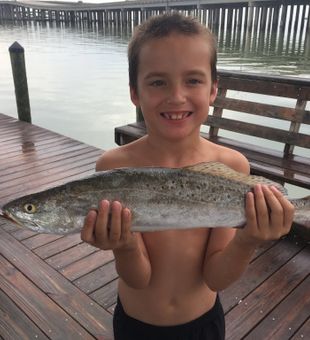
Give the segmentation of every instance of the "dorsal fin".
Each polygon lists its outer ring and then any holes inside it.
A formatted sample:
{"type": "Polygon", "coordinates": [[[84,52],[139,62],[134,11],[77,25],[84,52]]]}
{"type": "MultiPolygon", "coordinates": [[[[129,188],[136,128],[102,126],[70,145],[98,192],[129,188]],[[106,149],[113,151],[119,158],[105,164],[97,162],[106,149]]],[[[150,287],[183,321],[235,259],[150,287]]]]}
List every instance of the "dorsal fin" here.
{"type": "Polygon", "coordinates": [[[283,186],[278,183],[268,179],[264,177],[252,175],[248,175],[238,172],[222,163],[218,162],[205,162],[183,168],[186,171],[197,172],[203,174],[207,174],[224,178],[233,181],[242,183],[248,185],[253,186],[257,184],[273,185],[274,186],[285,195],[288,194],[286,190],[283,186]]]}

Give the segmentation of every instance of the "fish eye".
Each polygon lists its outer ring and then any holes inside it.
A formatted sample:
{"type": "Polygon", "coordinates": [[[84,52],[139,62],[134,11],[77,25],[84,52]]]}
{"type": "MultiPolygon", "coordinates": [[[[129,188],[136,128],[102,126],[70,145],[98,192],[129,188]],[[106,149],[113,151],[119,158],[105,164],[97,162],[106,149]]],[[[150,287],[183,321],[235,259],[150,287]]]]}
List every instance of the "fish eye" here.
{"type": "Polygon", "coordinates": [[[28,203],[30,204],[25,204],[24,207],[25,212],[29,214],[32,214],[36,212],[36,206],[32,204],[28,203]]]}

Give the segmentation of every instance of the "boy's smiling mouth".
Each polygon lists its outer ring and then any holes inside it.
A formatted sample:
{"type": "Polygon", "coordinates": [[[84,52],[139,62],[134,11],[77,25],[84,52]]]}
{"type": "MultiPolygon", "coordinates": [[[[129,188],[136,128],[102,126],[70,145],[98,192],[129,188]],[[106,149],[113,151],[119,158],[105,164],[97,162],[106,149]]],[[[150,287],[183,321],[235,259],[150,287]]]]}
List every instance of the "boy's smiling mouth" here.
{"type": "Polygon", "coordinates": [[[188,111],[186,112],[162,112],[161,115],[163,117],[166,119],[171,120],[180,120],[184,119],[188,117],[193,113],[188,111]]]}

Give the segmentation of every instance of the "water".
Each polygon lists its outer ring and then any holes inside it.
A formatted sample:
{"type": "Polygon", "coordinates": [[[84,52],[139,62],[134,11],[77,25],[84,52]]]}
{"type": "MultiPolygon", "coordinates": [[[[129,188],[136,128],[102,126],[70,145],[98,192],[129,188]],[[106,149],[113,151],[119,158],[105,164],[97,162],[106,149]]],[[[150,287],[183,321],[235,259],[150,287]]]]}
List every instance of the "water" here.
{"type": "MultiPolygon", "coordinates": [[[[103,149],[114,148],[114,128],[135,121],[135,109],[130,100],[129,94],[127,68],[127,45],[132,29],[109,26],[100,28],[97,24],[69,26],[64,24],[31,22],[0,22],[0,112],[17,118],[14,88],[8,48],[14,41],[18,41],[25,49],[26,65],[33,123],[59,133],[103,149]]],[[[218,68],[223,69],[295,76],[310,78],[310,59],[303,50],[303,46],[299,45],[295,48],[289,40],[279,52],[277,43],[269,39],[269,43],[261,45],[262,41],[258,36],[254,36],[249,50],[238,39],[226,34],[219,43],[218,68]]]]}
{"type": "Polygon", "coordinates": [[[130,101],[128,87],[126,51],[129,36],[121,34],[112,30],[94,27],[89,28],[81,26],[75,28],[58,26],[52,24],[30,23],[1,23],[0,31],[0,112],[17,118],[14,89],[8,47],[16,40],[24,47],[31,109],[33,123],[98,147],[107,149],[114,146],[114,127],[134,121],[135,117],[135,110],[130,101]]]}

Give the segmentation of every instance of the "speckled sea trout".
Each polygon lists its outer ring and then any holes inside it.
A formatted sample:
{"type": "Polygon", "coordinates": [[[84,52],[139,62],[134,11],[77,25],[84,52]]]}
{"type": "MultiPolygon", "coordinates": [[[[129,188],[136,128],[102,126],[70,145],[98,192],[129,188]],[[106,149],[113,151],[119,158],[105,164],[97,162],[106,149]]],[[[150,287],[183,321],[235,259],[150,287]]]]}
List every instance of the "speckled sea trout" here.
{"type": "MultiPolygon", "coordinates": [[[[65,234],[79,232],[83,225],[85,217],[90,208],[96,208],[100,200],[105,199],[110,201],[117,200],[133,212],[132,231],[138,231],[142,232],[203,227],[242,227],[245,223],[245,195],[258,183],[276,186],[281,192],[285,193],[285,189],[280,185],[265,178],[256,176],[247,176],[239,173],[220,163],[202,163],[190,167],[174,169],[168,168],[121,168],[97,173],[89,177],[16,199],[3,206],[0,215],[20,225],[41,233],[65,234]]],[[[295,221],[306,226],[310,227],[310,196],[303,199],[290,201],[296,206],[295,221]]]]}

